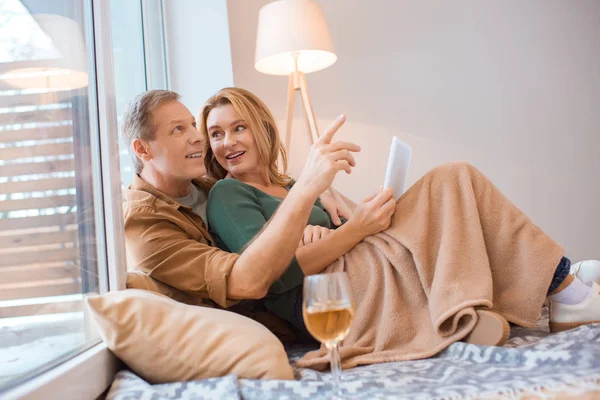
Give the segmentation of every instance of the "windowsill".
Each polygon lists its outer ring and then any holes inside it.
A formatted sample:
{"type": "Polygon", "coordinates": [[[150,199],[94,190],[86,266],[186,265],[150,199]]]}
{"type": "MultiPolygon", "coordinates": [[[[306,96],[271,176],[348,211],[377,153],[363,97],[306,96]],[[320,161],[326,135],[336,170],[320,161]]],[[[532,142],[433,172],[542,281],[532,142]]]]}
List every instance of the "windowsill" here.
{"type": "Polygon", "coordinates": [[[83,347],[92,347],[88,343],[98,342],[97,336],[86,335],[84,330],[83,313],[79,312],[42,315],[0,319],[0,390],[5,389],[12,381],[14,385],[22,382],[24,377],[35,375],[35,370],[53,363],[75,351],[81,351],[83,347]]]}
{"type": "Polygon", "coordinates": [[[95,399],[104,393],[112,382],[116,373],[121,367],[121,363],[107,348],[104,343],[100,343],[43,374],[32,379],[15,388],[0,394],[3,399],[18,399],[25,398],[33,400],[40,399],[63,399],[67,398],[86,399],[95,399]]]}

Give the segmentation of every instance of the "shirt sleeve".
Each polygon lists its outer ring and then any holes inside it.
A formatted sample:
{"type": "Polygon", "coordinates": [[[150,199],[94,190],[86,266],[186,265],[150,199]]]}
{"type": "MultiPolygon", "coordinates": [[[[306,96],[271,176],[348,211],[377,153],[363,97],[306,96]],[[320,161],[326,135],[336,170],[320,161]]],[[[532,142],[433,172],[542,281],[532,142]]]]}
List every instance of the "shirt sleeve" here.
{"type": "MultiPolygon", "coordinates": [[[[207,213],[209,228],[216,243],[223,249],[240,254],[262,230],[268,221],[264,213],[259,200],[252,188],[233,179],[225,179],[218,182],[210,191],[208,200],[207,213]]],[[[295,257],[294,257],[283,275],[270,286],[269,294],[281,294],[302,284],[304,275],[295,257]]]]}
{"type": "Polygon", "coordinates": [[[125,233],[128,261],[130,265],[147,273],[153,278],[184,292],[210,299],[222,307],[226,308],[237,302],[227,300],[227,280],[239,255],[225,252],[209,245],[191,238],[175,223],[166,216],[147,210],[137,209],[128,214],[125,220],[125,233]]]}

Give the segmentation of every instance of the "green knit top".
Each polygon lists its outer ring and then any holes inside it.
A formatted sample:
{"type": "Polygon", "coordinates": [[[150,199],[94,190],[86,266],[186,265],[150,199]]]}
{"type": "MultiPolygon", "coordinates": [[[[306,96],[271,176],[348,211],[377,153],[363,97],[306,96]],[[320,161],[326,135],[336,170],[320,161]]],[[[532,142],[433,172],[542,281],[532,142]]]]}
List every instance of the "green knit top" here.
{"type": "MultiPolygon", "coordinates": [[[[217,246],[223,250],[240,254],[244,249],[263,228],[281,203],[282,199],[268,194],[252,186],[231,178],[226,178],[218,181],[211,190],[208,197],[207,215],[210,232],[217,246]]],[[[273,283],[266,298],[263,302],[265,307],[283,319],[290,321],[292,311],[298,292],[302,290],[302,286],[304,275],[295,256],[280,279],[273,283]]],[[[317,199],[314,205],[307,224],[323,226],[332,229],[333,225],[329,215],[317,199]]],[[[287,189],[291,188],[290,184],[287,189]]]]}

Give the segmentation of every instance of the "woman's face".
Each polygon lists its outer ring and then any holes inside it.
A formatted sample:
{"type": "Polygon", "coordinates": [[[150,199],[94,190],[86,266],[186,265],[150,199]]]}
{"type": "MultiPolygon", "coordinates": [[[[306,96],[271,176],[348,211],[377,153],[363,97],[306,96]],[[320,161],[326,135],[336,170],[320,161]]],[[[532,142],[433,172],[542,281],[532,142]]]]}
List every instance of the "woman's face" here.
{"type": "Polygon", "coordinates": [[[252,173],[256,173],[259,169],[260,165],[258,152],[253,133],[249,128],[247,122],[243,120],[231,104],[227,104],[213,109],[208,114],[206,123],[210,146],[217,160],[221,166],[235,177],[245,174],[252,173]]]}

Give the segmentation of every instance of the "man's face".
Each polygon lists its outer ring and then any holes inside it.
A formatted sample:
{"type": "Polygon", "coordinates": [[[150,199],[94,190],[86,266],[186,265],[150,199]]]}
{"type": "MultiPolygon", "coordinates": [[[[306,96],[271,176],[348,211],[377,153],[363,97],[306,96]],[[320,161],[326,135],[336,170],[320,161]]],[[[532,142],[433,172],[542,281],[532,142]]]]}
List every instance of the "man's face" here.
{"type": "Polygon", "coordinates": [[[173,100],[159,105],[152,113],[152,118],[155,129],[155,138],[148,142],[151,159],[145,163],[144,169],[148,168],[154,175],[158,174],[159,179],[175,182],[186,181],[200,177],[206,174],[202,154],[204,144],[203,137],[196,128],[195,119],[188,109],[179,101],[173,100]]]}

